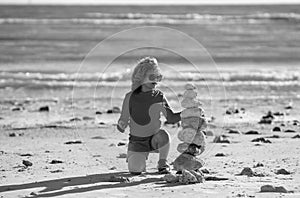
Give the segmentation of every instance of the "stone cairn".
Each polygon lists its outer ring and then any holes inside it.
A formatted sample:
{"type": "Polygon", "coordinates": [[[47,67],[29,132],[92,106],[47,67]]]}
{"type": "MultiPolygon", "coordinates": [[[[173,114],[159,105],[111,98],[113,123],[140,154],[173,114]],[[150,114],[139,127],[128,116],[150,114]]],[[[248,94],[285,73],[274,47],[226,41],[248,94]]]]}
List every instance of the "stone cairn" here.
{"type": "Polygon", "coordinates": [[[166,175],[165,181],[169,182],[173,182],[177,180],[181,183],[187,184],[192,183],[201,183],[204,181],[204,177],[199,168],[204,167],[204,161],[198,158],[199,155],[204,152],[206,145],[206,139],[205,135],[203,131],[207,126],[206,120],[204,116],[204,112],[201,107],[201,102],[197,98],[197,92],[196,87],[192,83],[188,83],[185,87],[185,91],[183,95],[183,100],[181,101],[181,105],[184,109],[181,114],[181,122],[182,128],[178,134],[178,139],[183,142],[178,145],[177,150],[180,154],[176,159],[173,164],[174,168],[180,176],[166,175]]]}
{"type": "Polygon", "coordinates": [[[181,104],[184,109],[181,114],[182,131],[181,129],[178,134],[178,139],[183,142],[179,144],[176,150],[181,153],[179,157],[174,161],[174,166],[175,170],[179,171],[186,170],[192,170],[196,171],[204,165],[204,161],[196,157],[205,151],[206,143],[205,135],[202,131],[207,127],[206,121],[204,117],[204,112],[201,107],[201,102],[196,98],[197,96],[196,88],[193,84],[189,83],[185,86],[186,90],[183,95],[183,99],[181,104]]]}

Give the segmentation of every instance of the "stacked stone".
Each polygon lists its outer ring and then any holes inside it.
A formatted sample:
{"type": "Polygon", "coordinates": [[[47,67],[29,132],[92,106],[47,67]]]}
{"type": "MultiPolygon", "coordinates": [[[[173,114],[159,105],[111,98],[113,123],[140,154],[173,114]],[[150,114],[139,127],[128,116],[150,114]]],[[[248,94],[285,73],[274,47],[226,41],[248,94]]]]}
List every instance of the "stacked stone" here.
{"type": "Polygon", "coordinates": [[[182,131],[181,129],[178,134],[178,139],[183,142],[179,144],[176,150],[181,153],[179,157],[174,161],[174,169],[178,171],[189,170],[197,170],[202,167],[205,163],[200,159],[196,157],[205,151],[206,143],[205,135],[203,131],[207,126],[205,118],[203,109],[201,108],[201,104],[197,97],[196,87],[193,84],[189,83],[185,87],[185,91],[183,95],[183,99],[181,103],[182,107],[185,108],[182,112],[181,115],[182,131]]]}

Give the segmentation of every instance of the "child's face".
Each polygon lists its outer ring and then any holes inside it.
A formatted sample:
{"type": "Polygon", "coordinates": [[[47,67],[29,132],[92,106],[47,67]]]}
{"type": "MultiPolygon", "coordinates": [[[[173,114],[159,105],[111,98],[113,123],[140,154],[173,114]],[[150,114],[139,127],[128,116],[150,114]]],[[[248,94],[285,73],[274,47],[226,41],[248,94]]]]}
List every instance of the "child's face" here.
{"type": "Polygon", "coordinates": [[[143,86],[145,86],[150,89],[152,89],[156,87],[157,83],[161,81],[162,79],[162,75],[157,71],[150,70],[148,71],[147,71],[143,82],[143,86]]]}

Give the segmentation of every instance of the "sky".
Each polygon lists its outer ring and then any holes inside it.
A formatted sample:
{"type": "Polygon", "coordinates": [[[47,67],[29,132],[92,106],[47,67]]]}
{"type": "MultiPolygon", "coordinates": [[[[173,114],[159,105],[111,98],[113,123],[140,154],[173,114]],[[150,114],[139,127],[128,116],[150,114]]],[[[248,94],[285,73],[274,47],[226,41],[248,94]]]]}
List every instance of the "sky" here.
{"type": "Polygon", "coordinates": [[[218,0],[220,1],[212,0],[0,0],[0,4],[65,4],[69,5],[74,4],[124,4],[126,5],[131,4],[187,4],[300,4],[300,0],[218,0]]]}

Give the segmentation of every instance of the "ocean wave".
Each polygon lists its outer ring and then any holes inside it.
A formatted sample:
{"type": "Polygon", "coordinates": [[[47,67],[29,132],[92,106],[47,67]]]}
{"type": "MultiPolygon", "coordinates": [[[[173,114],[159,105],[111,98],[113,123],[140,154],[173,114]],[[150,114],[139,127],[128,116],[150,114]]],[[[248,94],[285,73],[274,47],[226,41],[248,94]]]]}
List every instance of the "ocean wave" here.
{"type": "Polygon", "coordinates": [[[192,13],[182,14],[155,14],[133,13],[103,13],[96,12],[92,13],[86,13],[86,16],[81,18],[0,18],[0,24],[66,24],[70,23],[79,24],[150,24],[154,25],[159,24],[188,24],[215,23],[235,23],[239,22],[248,23],[263,23],[267,21],[275,21],[300,22],[300,14],[292,12],[286,13],[259,13],[243,15],[229,15],[207,14],[192,13]]]}
{"type": "MultiPolygon", "coordinates": [[[[84,87],[107,86],[115,86],[130,85],[131,71],[124,71],[126,72],[102,73],[59,73],[55,74],[51,73],[29,72],[0,72],[0,88],[13,87],[11,88],[24,87],[32,88],[37,87],[39,88],[44,87],[84,87]]],[[[295,71],[291,72],[277,72],[200,72],[164,72],[164,81],[168,84],[176,86],[176,84],[183,84],[188,81],[193,81],[200,85],[207,86],[205,85],[222,86],[236,86],[243,85],[260,86],[264,85],[275,86],[300,86],[300,72],[295,71]]]]}

